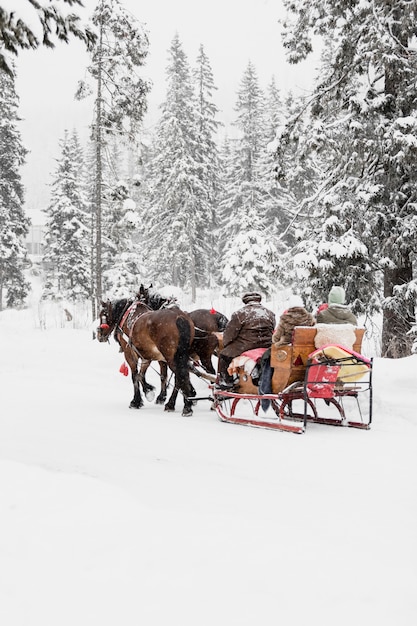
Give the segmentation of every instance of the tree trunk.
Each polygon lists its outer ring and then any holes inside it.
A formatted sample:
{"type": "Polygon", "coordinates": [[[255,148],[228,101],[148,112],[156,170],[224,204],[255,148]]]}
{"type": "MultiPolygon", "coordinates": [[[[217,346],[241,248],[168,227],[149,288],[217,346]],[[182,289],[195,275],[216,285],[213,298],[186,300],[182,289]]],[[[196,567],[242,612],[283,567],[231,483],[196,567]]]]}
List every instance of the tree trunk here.
{"type": "Polygon", "coordinates": [[[3,309],[3,271],[1,268],[0,273],[0,311],[4,310],[3,309]]]}
{"type": "MultiPolygon", "coordinates": [[[[413,303],[402,298],[396,301],[391,300],[385,307],[383,313],[382,346],[382,356],[389,358],[402,358],[410,355],[413,341],[412,337],[408,334],[413,324],[414,314],[414,308],[413,303]]],[[[412,280],[412,264],[408,262],[404,262],[402,267],[398,267],[394,269],[386,269],[384,273],[384,297],[392,299],[394,295],[394,287],[408,283],[412,280]]]]}
{"type": "Polygon", "coordinates": [[[196,303],[196,277],[195,262],[195,258],[193,253],[192,252],[191,269],[191,277],[190,275],[191,283],[191,287],[192,303],[196,303]]]}
{"type": "Polygon", "coordinates": [[[98,306],[102,299],[102,131],[102,75],[103,35],[103,25],[100,24],[99,46],[98,55],[97,88],[95,141],[96,153],[96,175],[95,198],[95,295],[95,300],[98,306]]]}
{"type": "MultiPolygon", "coordinates": [[[[410,355],[413,341],[410,331],[415,319],[413,302],[403,297],[395,297],[394,289],[410,282],[413,278],[412,264],[408,255],[405,255],[394,269],[385,269],[384,276],[384,297],[389,299],[383,309],[382,356],[390,358],[402,358],[410,355]]],[[[389,119],[410,114],[410,107],[412,100],[403,99],[399,102],[400,83],[402,74],[399,70],[399,61],[394,58],[386,61],[385,68],[385,94],[392,96],[387,101],[385,113],[389,119]]],[[[401,43],[405,52],[408,46],[408,40],[406,35],[402,34],[398,26],[401,16],[399,8],[393,10],[393,23],[392,30],[394,35],[401,43]]],[[[391,171],[387,171],[386,181],[390,180],[391,171]]],[[[396,185],[400,186],[400,180],[398,176],[396,185]]],[[[413,243],[410,250],[412,253],[413,243]]],[[[405,181],[401,180],[403,186],[405,181]]]]}

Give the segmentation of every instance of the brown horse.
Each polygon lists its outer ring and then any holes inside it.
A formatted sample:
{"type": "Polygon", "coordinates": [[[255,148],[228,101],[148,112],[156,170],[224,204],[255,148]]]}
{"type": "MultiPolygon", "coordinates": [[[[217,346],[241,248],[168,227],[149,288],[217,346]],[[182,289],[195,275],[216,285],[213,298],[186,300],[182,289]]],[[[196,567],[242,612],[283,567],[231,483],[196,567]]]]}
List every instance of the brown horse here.
{"type": "Polygon", "coordinates": [[[120,345],[131,371],[134,392],[134,396],[130,404],[130,408],[140,408],[143,404],[140,388],[141,384],[145,394],[154,388],[145,381],[145,373],[151,361],[158,361],[169,366],[174,373],[175,378],[174,399],[170,399],[165,406],[165,410],[175,410],[175,400],[178,390],[182,391],[184,398],[183,416],[192,414],[192,397],[196,394],[190,382],[188,366],[190,347],[194,337],[194,327],[192,322],[186,314],[178,309],[166,309],[158,311],[152,311],[144,304],[134,300],[120,299],[122,300],[102,302],[102,309],[100,313],[100,325],[97,330],[97,339],[101,342],[106,342],[113,331],[116,340],[120,345]],[[138,363],[140,359],[141,366],[138,372],[138,363]]]}
{"type": "MultiPolygon", "coordinates": [[[[187,313],[194,323],[195,331],[195,335],[190,350],[190,354],[195,360],[199,361],[204,369],[209,373],[214,375],[216,373],[212,361],[212,357],[217,354],[219,343],[216,333],[223,332],[228,322],[228,318],[221,313],[212,309],[198,309],[187,313]]],[[[166,297],[152,290],[152,284],[149,288],[145,288],[141,283],[137,298],[148,306],[153,310],[178,307],[177,299],[173,297],[166,297]]]]}

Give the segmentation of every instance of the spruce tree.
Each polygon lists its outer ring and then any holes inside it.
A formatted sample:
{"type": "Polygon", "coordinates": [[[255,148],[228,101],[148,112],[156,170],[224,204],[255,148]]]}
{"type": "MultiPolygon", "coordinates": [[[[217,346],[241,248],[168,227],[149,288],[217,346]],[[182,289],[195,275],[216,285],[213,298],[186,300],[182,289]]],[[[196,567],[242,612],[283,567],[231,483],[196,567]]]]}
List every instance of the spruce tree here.
{"type": "Polygon", "coordinates": [[[24,270],[26,258],[25,238],[29,231],[29,221],[24,212],[24,190],[21,179],[20,169],[24,163],[25,157],[27,152],[22,143],[20,132],[18,128],[18,98],[15,89],[13,73],[8,74],[0,70],[0,310],[2,310],[4,299],[8,307],[17,307],[22,305],[30,287],[24,276],[24,270]]]}
{"type": "Polygon", "coordinates": [[[46,210],[47,216],[43,261],[46,267],[46,281],[43,297],[57,300],[64,299],[72,301],[89,299],[91,292],[91,285],[89,251],[89,213],[86,199],[83,167],[84,163],[82,151],[76,131],[70,137],[66,130],[64,137],[60,142],[61,155],[58,159],[51,188],[51,200],[46,210]]]}
{"type": "Polygon", "coordinates": [[[157,127],[152,168],[154,175],[149,201],[149,209],[145,217],[146,227],[146,256],[154,270],[156,282],[190,287],[194,292],[197,284],[197,258],[201,253],[201,205],[207,202],[207,194],[200,176],[201,163],[198,158],[198,112],[189,63],[177,33],[169,48],[169,60],[167,68],[167,91],[165,101],[162,105],[162,114],[157,127]]]}
{"type": "MultiPolygon", "coordinates": [[[[67,44],[71,35],[85,42],[89,48],[95,40],[96,36],[90,27],[81,24],[79,16],[73,12],[64,11],[54,3],[47,0],[21,0],[17,2],[11,11],[0,6],[0,39],[2,51],[0,53],[0,70],[13,75],[14,69],[10,59],[4,54],[3,49],[16,55],[23,49],[35,49],[42,45],[51,48],[55,46],[54,38],[67,44]],[[25,5],[24,9],[21,5],[22,1],[25,5]]],[[[76,6],[84,6],[82,0],[63,0],[69,7],[76,6]]]]}
{"type": "MultiPolygon", "coordinates": [[[[98,37],[92,51],[91,62],[88,70],[94,82],[95,90],[95,121],[92,128],[92,137],[95,147],[95,152],[94,245],[95,258],[93,263],[94,275],[93,312],[95,303],[99,303],[102,297],[104,268],[103,263],[103,206],[105,202],[104,175],[104,154],[107,138],[112,135],[124,136],[134,141],[147,107],[147,96],[151,84],[141,77],[137,70],[145,64],[149,45],[148,36],[143,26],[124,9],[118,0],[99,0],[93,15],[92,20],[98,31],[98,37]]],[[[87,81],[80,81],[76,97],[81,98],[91,94],[91,87],[87,81]]]]}
{"type": "Polygon", "coordinates": [[[134,245],[134,237],[140,225],[140,219],[136,208],[136,204],[131,197],[131,190],[127,177],[128,155],[123,153],[124,147],[116,137],[112,137],[108,144],[105,163],[106,183],[103,196],[105,200],[103,215],[103,285],[107,297],[112,299],[124,297],[130,293],[135,294],[143,274],[140,249],[134,245]]]}
{"type": "Polygon", "coordinates": [[[242,79],[235,108],[237,115],[235,123],[239,131],[239,135],[234,152],[234,158],[228,191],[229,202],[223,201],[223,207],[230,213],[222,235],[227,242],[222,260],[222,277],[225,290],[233,295],[239,295],[242,290],[255,290],[259,289],[268,294],[273,290],[272,267],[273,250],[271,242],[265,231],[265,193],[261,179],[261,155],[266,143],[264,109],[264,95],[259,86],[257,74],[253,65],[250,61],[242,79]]]}
{"type": "Polygon", "coordinates": [[[196,160],[198,164],[198,176],[200,180],[200,189],[202,193],[197,198],[197,215],[198,219],[197,230],[200,252],[196,256],[196,285],[203,287],[211,284],[217,263],[217,237],[215,233],[218,219],[219,182],[221,163],[216,139],[220,123],[216,118],[218,109],[213,100],[213,93],[216,89],[210,62],[201,44],[193,74],[197,104],[197,131],[196,160]]]}
{"type": "MultiPolygon", "coordinates": [[[[350,215],[347,220],[356,230],[361,243],[366,246],[374,275],[380,272],[382,287],[381,303],[383,312],[382,350],[383,356],[398,357],[409,355],[412,343],[411,329],[414,323],[417,286],[413,277],[417,215],[417,180],[415,170],[415,148],[417,137],[415,89],[417,68],[411,46],[417,32],[416,20],[417,4],[416,0],[381,0],[370,3],[354,3],[344,0],[335,4],[325,0],[284,0],[292,18],[286,23],[284,44],[288,47],[291,61],[298,62],[312,50],[311,33],[323,37],[327,49],[332,50],[316,85],[311,103],[312,114],[316,117],[316,128],[321,126],[323,134],[331,137],[330,129],[338,123],[339,137],[344,133],[347,150],[331,160],[327,184],[321,186],[325,195],[333,194],[332,204],[347,209],[350,215]]],[[[362,293],[355,293],[357,300],[374,302],[379,280],[359,283],[362,293]]],[[[341,263],[340,279],[345,278],[346,265],[341,263]]],[[[359,257],[358,276],[363,259],[362,252],[359,257]]]]}

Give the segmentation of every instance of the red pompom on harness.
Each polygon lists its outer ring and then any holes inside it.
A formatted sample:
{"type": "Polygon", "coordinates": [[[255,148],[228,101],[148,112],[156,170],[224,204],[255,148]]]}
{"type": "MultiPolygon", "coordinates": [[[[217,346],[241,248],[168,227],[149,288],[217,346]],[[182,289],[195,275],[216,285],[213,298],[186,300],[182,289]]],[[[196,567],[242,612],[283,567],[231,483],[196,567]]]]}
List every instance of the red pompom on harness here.
{"type": "Polygon", "coordinates": [[[100,325],[100,329],[104,330],[108,330],[109,329],[109,325],[105,323],[104,323],[100,325]]]}
{"type": "Polygon", "coordinates": [[[217,311],[212,307],[210,310],[210,312],[211,314],[215,314],[217,311]]]}
{"type": "Polygon", "coordinates": [[[119,371],[125,376],[127,376],[129,372],[128,368],[125,362],[124,362],[120,367],[119,371]]]}

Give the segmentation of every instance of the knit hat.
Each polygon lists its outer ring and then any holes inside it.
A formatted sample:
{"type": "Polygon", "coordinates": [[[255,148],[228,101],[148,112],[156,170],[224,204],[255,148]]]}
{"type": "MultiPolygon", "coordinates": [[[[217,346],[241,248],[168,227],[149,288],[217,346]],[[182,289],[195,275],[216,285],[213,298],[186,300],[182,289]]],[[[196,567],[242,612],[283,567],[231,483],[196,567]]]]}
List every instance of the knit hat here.
{"type": "Polygon", "coordinates": [[[304,304],[302,298],[298,295],[293,294],[288,297],[288,299],[286,303],[286,308],[304,307],[304,304]]]}
{"type": "Polygon", "coordinates": [[[330,291],[328,297],[328,303],[331,304],[338,304],[343,305],[345,302],[345,291],[343,287],[337,286],[333,286],[330,291]]]}
{"type": "Polygon", "coordinates": [[[243,295],[242,298],[243,303],[246,304],[253,301],[260,302],[262,298],[261,294],[260,294],[256,292],[248,292],[243,295]]]}

